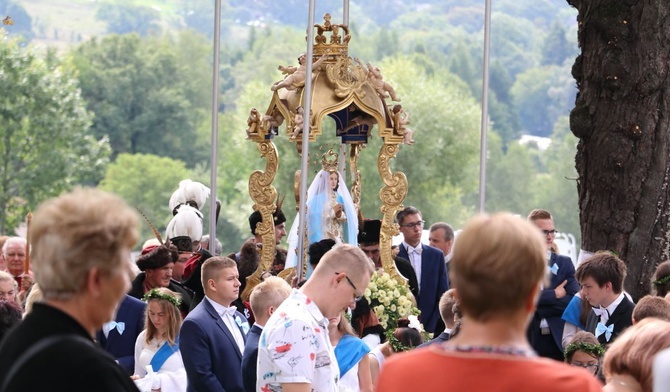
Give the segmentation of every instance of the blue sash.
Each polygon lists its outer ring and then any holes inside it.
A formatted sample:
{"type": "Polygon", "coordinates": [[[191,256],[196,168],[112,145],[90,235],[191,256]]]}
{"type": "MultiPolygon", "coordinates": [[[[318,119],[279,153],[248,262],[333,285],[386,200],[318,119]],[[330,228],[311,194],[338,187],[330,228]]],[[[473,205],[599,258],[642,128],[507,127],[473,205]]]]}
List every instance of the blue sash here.
{"type": "Polygon", "coordinates": [[[346,374],[351,369],[358,364],[361,358],[371,351],[369,348],[361,339],[351,335],[347,334],[341,338],[334,351],[340,370],[340,378],[346,374]]]}
{"type": "Polygon", "coordinates": [[[173,346],[172,346],[167,342],[160,347],[153,357],[150,363],[154,372],[158,372],[163,365],[172,354],[176,353],[179,349],[179,343],[178,338],[173,346]]]}
{"type": "Polygon", "coordinates": [[[582,301],[580,297],[574,295],[573,297],[564,311],[561,319],[572,324],[583,330],[585,329],[585,326],[581,324],[580,320],[581,308],[582,301]]]}

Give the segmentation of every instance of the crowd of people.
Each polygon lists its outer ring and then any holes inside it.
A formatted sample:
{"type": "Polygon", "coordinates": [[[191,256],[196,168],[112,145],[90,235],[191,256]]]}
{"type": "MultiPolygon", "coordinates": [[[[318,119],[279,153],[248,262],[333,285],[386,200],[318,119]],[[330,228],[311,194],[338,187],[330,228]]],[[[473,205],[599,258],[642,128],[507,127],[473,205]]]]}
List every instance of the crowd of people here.
{"type": "Polygon", "coordinates": [[[455,239],[453,227],[441,221],[429,226],[429,245],[420,242],[425,222],[420,210],[406,206],[395,215],[402,238],[393,261],[421,315],[397,318],[388,331],[381,324],[383,308],[372,308],[365,295],[376,288],[371,279],[382,272],[379,219],[358,221],[346,194],[340,175],[325,168],[314,183],[317,217],[309,219],[322,230],[311,230],[308,278],[287,280],[280,277],[292,258],[281,246],[286,219],[278,202],[272,216],[274,261],[260,276],[261,283],[247,285],[247,278],[259,270],[263,237],[256,232],[264,217],[257,210],[249,216],[251,236],[239,251],[224,256],[219,241],[203,235],[201,210],[210,194],[207,186],[188,180],[182,181],[168,203],[173,215],[165,234],[145,241],[135,261],[129,255],[139,240],[137,213],[118,197],[95,189],[79,189],[43,203],[35,212],[29,230],[30,246],[23,237],[1,238],[0,271],[0,392],[33,390],[186,391],[459,391],[463,390],[624,391],[651,391],[670,355],[670,327],[670,261],[659,264],[653,279],[654,293],[634,303],[623,287],[627,265],[611,252],[597,252],[574,267],[572,260],[559,254],[553,241],[556,231],[550,212],[534,209],[526,219],[504,213],[474,216],[455,239]]]}

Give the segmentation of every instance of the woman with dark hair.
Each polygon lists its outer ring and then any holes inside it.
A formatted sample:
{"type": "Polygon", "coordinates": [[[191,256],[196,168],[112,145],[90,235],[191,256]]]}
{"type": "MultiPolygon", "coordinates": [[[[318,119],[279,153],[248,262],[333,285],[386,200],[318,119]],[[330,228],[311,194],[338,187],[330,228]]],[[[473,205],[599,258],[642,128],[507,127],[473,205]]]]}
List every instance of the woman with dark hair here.
{"type": "Polygon", "coordinates": [[[377,379],[384,363],[393,354],[410,350],[418,346],[423,343],[423,337],[421,333],[421,325],[415,315],[408,318],[403,317],[398,319],[397,327],[392,334],[389,334],[388,341],[371,350],[370,354],[370,364],[372,380],[376,386],[377,379]]]}
{"type": "Polygon", "coordinates": [[[187,383],[187,378],[179,347],[179,341],[178,336],[182,322],[182,318],[179,310],[180,302],[179,294],[173,292],[165,288],[155,288],[146,293],[143,300],[147,302],[146,315],[146,329],[138,336],[135,347],[135,372],[132,377],[141,392],[149,392],[157,390],[170,391],[186,391],[187,383]]]}
{"type": "Polygon", "coordinates": [[[657,296],[661,297],[665,297],[670,291],[670,260],[660,263],[657,267],[654,276],[652,279],[652,285],[653,289],[657,296]]]}
{"type": "Polygon", "coordinates": [[[0,342],[4,338],[5,334],[14,326],[18,324],[22,319],[22,311],[18,304],[14,301],[0,300],[0,342]]]}

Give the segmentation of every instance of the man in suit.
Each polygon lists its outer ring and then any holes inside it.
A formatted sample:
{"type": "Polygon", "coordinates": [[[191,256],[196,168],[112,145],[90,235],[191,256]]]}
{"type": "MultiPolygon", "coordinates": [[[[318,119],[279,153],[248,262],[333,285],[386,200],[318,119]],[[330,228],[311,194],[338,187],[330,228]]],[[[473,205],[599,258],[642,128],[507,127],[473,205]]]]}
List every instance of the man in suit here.
{"type": "Polygon", "coordinates": [[[617,336],[632,324],[632,314],[635,306],[623,292],[623,283],[626,273],[626,267],[622,260],[612,254],[604,252],[597,253],[580,264],[576,272],[576,276],[581,286],[581,296],[595,308],[588,315],[586,323],[586,331],[593,333],[602,345],[607,346],[615,340],[617,336]]]}
{"type": "Polygon", "coordinates": [[[72,192],[44,202],[34,214],[29,232],[32,247],[31,264],[45,300],[33,305],[33,309],[22,322],[6,336],[0,349],[0,382],[2,391],[138,391],[133,382],[112,356],[95,344],[92,337],[105,323],[111,320],[119,303],[130,286],[127,257],[138,239],[136,212],[117,196],[95,189],[78,189],[72,192]]]}
{"type": "Polygon", "coordinates": [[[542,289],[537,307],[527,332],[529,341],[537,353],[541,356],[563,361],[563,355],[562,338],[564,322],[561,317],[572,298],[579,290],[579,285],[575,278],[575,272],[573,264],[569,257],[559,255],[553,252],[553,242],[556,232],[551,214],[547,210],[537,209],[529,213],[528,220],[540,230],[545,241],[547,265],[547,280],[550,284],[542,289]]]}
{"type": "Polygon", "coordinates": [[[226,257],[210,257],[202,265],[202,285],[205,297],[189,314],[183,322],[180,333],[180,348],[188,379],[188,392],[216,392],[244,392],[241,368],[242,355],[249,327],[247,319],[230,304],[238,297],[240,284],[236,262],[226,257]]]}
{"type": "Polygon", "coordinates": [[[445,325],[445,329],[435,338],[422,344],[417,347],[425,347],[433,344],[446,342],[450,339],[452,330],[454,329],[456,319],[454,311],[454,306],[457,302],[454,296],[456,290],[452,288],[446,291],[442,296],[439,303],[439,309],[441,318],[445,325]]]}
{"type": "Polygon", "coordinates": [[[97,332],[97,340],[102,347],[116,358],[118,363],[127,371],[129,376],[134,375],[134,364],[135,344],[138,336],[145,328],[145,316],[146,303],[126,294],[116,313],[114,320],[105,324],[102,329],[97,332]]]}
{"type": "Polygon", "coordinates": [[[291,293],[291,288],[287,282],[280,278],[276,277],[269,277],[254,288],[250,296],[250,302],[253,313],[255,317],[255,321],[248,335],[242,359],[242,374],[244,386],[246,392],[256,392],[256,386],[258,349],[258,344],[261,333],[265,325],[272,314],[291,293]]]}
{"type": "Polygon", "coordinates": [[[452,257],[451,252],[454,241],[454,231],[450,224],[443,222],[438,222],[431,225],[429,231],[429,245],[439,249],[445,254],[445,260],[447,276],[451,288],[454,283],[450,281],[449,272],[449,263],[452,257]]]}
{"type": "MultiPolygon", "coordinates": [[[[359,232],[358,237],[359,247],[373,262],[377,269],[382,268],[379,245],[380,232],[381,228],[381,220],[375,219],[366,219],[363,223],[363,229],[359,232]]],[[[395,265],[399,273],[406,278],[410,290],[415,297],[418,297],[418,284],[415,272],[410,263],[409,260],[396,256],[394,260],[395,265]]]]}
{"type": "Polygon", "coordinates": [[[398,256],[410,260],[416,274],[419,285],[418,307],[421,312],[421,320],[427,332],[442,332],[436,328],[440,319],[438,304],[441,297],[449,288],[446,272],[446,268],[443,251],[421,243],[421,239],[424,223],[420,211],[413,207],[407,207],[396,214],[396,220],[404,237],[398,256]]]}

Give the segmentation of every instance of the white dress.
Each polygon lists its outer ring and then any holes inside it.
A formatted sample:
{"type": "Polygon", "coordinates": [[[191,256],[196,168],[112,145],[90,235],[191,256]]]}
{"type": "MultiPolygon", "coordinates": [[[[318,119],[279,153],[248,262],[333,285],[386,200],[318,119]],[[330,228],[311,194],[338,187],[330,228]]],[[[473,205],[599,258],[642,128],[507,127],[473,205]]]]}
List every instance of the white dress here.
{"type": "Polygon", "coordinates": [[[160,346],[156,339],[152,339],[148,344],[145,342],[146,330],[144,330],[139,335],[136,341],[135,350],[135,369],[134,374],[143,377],[134,381],[141,392],[149,392],[153,389],[159,389],[163,392],[185,392],[187,387],[187,377],[180,351],[173,353],[164,363],[158,371],[147,375],[147,367],[158,350],[160,346]]]}

